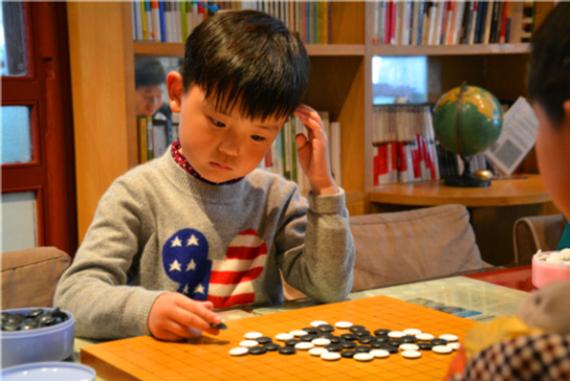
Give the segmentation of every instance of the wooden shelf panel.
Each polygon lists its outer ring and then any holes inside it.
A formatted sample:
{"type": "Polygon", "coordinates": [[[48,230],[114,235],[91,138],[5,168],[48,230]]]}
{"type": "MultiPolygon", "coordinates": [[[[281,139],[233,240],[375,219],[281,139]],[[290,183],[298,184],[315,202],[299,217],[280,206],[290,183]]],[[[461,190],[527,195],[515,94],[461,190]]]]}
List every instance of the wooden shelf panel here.
{"type": "Polygon", "coordinates": [[[374,188],[369,196],[372,203],[403,205],[426,206],[449,204],[462,204],[468,207],[499,206],[508,206],[547,203],[550,199],[544,187],[541,177],[537,175],[527,175],[526,178],[494,180],[489,188],[469,188],[449,187],[440,182],[426,182],[411,184],[390,184],[374,188]]]}
{"type": "MultiPolygon", "coordinates": [[[[365,48],[363,44],[312,44],[306,46],[307,51],[310,56],[364,56],[365,48]]],[[[183,57],[184,53],[184,44],[180,43],[168,43],[152,42],[134,41],[134,53],[137,55],[164,56],[170,56],[183,57]]]]}
{"type": "Polygon", "coordinates": [[[477,55],[497,55],[520,54],[526,54],[530,52],[530,43],[517,43],[515,44],[484,44],[464,45],[442,46],[404,46],[382,45],[370,46],[370,52],[374,55],[407,56],[418,56],[422,55],[429,56],[477,55]]]}

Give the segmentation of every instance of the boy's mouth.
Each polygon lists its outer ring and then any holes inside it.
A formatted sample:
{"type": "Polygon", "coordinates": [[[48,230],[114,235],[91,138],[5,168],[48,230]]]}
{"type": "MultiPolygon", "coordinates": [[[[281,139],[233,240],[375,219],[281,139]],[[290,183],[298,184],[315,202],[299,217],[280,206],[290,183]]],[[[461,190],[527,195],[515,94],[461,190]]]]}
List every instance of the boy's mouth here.
{"type": "Polygon", "coordinates": [[[232,168],[223,164],[216,162],[211,161],[210,164],[211,166],[215,168],[224,170],[229,171],[233,170],[232,169],[232,168]]]}

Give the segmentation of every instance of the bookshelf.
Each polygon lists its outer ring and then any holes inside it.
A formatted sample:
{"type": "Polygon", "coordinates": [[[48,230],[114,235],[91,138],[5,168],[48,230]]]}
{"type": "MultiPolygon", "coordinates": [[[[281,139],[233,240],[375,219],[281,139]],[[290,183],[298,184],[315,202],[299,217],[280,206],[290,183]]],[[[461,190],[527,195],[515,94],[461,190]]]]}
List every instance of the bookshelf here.
{"type": "MultiPolygon", "coordinates": [[[[330,44],[307,45],[312,67],[306,102],[318,110],[328,110],[332,119],[341,122],[342,187],[346,190],[349,210],[353,215],[371,211],[368,195],[373,189],[371,185],[371,121],[372,115],[371,62],[373,55],[408,56],[427,56],[429,63],[429,100],[434,101],[446,90],[459,84],[465,79],[471,84],[486,87],[500,98],[509,99],[525,93],[524,74],[528,60],[529,47],[527,43],[453,46],[378,46],[371,43],[373,3],[352,1],[344,2],[330,2],[331,12],[330,44]]],[[[69,2],[67,6],[74,117],[78,222],[78,232],[81,240],[91,220],[99,199],[113,180],[138,163],[137,134],[134,108],[134,56],[139,55],[168,56],[183,56],[183,43],[133,42],[130,3],[69,2]]]]}

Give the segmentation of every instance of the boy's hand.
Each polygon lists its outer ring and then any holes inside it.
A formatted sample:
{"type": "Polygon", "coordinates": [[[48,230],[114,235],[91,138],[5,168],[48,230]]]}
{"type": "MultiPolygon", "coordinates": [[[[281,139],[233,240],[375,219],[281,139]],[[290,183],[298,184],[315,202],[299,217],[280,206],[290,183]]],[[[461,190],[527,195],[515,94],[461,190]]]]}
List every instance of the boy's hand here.
{"type": "Polygon", "coordinates": [[[294,115],[300,119],[300,120],[308,130],[308,138],[302,134],[297,134],[296,141],[298,156],[301,165],[310,182],[313,193],[319,195],[334,194],[340,192],[332,176],[329,164],[328,141],[321,118],[315,110],[305,105],[301,105],[295,110],[294,115]]]}
{"type": "Polygon", "coordinates": [[[201,335],[202,331],[213,335],[217,335],[220,331],[211,327],[211,324],[217,324],[222,321],[213,311],[213,304],[208,301],[196,301],[179,293],[173,292],[168,292],[160,295],[151,308],[148,319],[149,330],[153,336],[159,339],[171,341],[175,341],[183,339],[194,338],[201,335]]]}

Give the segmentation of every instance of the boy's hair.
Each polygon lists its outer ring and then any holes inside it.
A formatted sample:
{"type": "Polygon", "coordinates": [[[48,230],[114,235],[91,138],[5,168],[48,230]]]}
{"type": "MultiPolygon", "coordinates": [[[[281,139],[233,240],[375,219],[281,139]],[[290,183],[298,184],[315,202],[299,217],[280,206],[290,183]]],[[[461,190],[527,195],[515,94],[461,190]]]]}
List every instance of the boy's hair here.
{"type": "Polygon", "coordinates": [[[290,115],[300,103],[307,87],[309,72],[309,60],[303,44],[297,34],[289,31],[282,22],[264,13],[250,10],[240,11],[220,11],[200,24],[186,40],[184,62],[182,72],[185,91],[192,85],[200,86],[208,98],[212,95],[216,109],[225,112],[237,107],[242,116],[251,119],[264,119],[269,116],[282,117],[290,115]]]}
{"type": "Polygon", "coordinates": [[[165,71],[162,65],[157,59],[153,58],[137,58],[135,62],[135,87],[137,88],[143,86],[155,86],[163,84],[165,82],[166,76],[165,71]]]}
{"type": "Polygon", "coordinates": [[[563,102],[570,99],[570,3],[561,2],[553,9],[533,36],[529,80],[529,94],[532,100],[539,103],[546,113],[549,119],[556,125],[560,124],[564,117],[563,102]]]}

